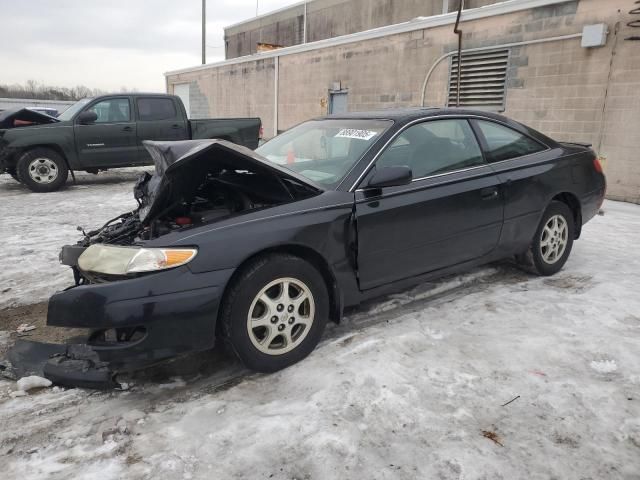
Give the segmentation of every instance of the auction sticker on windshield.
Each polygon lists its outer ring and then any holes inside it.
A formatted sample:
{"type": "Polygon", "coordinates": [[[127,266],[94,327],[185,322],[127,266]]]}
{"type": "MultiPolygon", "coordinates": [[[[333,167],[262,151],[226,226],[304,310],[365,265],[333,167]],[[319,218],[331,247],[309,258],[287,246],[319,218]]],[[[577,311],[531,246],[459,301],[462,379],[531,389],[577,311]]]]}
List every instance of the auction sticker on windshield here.
{"type": "Polygon", "coordinates": [[[378,134],[378,132],[368,130],[354,129],[341,129],[335,136],[335,138],[348,138],[365,140],[369,140],[378,134]]]}

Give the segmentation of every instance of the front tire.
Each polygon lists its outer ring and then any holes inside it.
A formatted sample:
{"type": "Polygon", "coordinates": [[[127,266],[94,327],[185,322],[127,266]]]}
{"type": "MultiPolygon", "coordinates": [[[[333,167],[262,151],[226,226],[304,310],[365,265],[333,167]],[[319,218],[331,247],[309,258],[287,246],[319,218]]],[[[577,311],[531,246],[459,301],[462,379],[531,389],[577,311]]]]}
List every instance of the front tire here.
{"type": "Polygon", "coordinates": [[[245,267],[229,288],[223,303],[220,320],[223,338],[246,367],[259,372],[273,372],[287,367],[301,360],[311,353],[322,336],[329,315],[329,299],[326,286],[322,276],[315,268],[301,258],[286,254],[270,254],[258,258],[245,267]]]}
{"type": "Polygon", "coordinates": [[[572,212],[566,204],[553,200],[546,210],[537,229],[528,254],[535,271],[541,276],[550,276],[560,271],[568,259],[574,242],[575,220],[572,212]]]}
{"type": "Polygon", "coordinates": [[[63,157],[53,150],[48,148],[35,148],[24,153],[18,160],[16,170],[18,180],[34,192],[50,192],[55,191],[62,187],[67,181],[69,171],[66,163],[63,157]]]}

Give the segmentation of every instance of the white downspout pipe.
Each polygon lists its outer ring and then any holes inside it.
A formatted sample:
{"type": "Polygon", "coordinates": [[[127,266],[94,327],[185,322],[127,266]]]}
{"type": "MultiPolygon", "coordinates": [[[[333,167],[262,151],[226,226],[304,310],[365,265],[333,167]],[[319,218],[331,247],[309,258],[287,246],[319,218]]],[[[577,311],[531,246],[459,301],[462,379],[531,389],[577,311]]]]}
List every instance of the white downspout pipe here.
{"type": "MultiPolygon", "coordinates": [[[[463,50],[462,53],[470,53],[503,48],[508,48],[536,44],[573,39],[582,37],[582,33],[577,33],[568,35],[532,40],[510,43],[506,44],[489,46],[463,50]]],[[[457,50],[443,55],[436,60],[427,73],[424,79],[421,92],[421,101],[420,106],[424,107],[425,105],[426,88],[430,78],[438,65],[445,59],[458,53],[457,50]]]]}

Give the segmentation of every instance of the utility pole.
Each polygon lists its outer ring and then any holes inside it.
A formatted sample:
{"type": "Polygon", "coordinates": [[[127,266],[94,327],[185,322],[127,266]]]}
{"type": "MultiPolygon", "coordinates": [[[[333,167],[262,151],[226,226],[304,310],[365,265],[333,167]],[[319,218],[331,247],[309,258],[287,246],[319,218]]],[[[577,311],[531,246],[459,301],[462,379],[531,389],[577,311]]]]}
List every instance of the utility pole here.
{"type": "Polygon", "coordinates": [[[304,6],[303,35],[303,43],[306,44],[307,42],[307,0],[305,0],[304,6]]]}
{"type": "Polygon", "coordinates": [[[206,0],[202,0],[202,65],[206,64],[206,0]]]}

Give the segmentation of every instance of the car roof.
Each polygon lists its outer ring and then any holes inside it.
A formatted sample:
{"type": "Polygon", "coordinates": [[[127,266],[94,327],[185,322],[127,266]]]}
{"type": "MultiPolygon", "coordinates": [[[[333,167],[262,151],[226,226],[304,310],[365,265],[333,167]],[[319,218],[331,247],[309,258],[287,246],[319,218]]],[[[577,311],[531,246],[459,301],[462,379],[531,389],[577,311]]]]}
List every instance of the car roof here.
{"type": "Polygon", "coordinates": [[[159,92],[121,92],[119,93],[112,93],[104,94],[94,97],[86,97],[89,98],[116,97],[119,96],[153,96],[172,97],[176,97],[176,95],[159,92]]]}
{"type": "Polygon", "coordinates": [[[538,131],[502,115],[490,111],[464,108],[413,107],[389,109],[359,112],[355,112],[335,114],[316,118],[315,120],[331,119],[370,120],[392,120],[400,127],[415,120],[425,119],[430,117],[451,116],[474,117],[480,117],[488,119],[492,119],[496,121],[535,138],[548,146],[557,144],[554,140],[538,131]]]}
{"type": "Polygon", "coordinates": [[[504,121],[508,120],[506,117],[492,112],[465,108],[449,108],[427,107],[409,107],[405,108],[397,108],[367,111],[332,114],[318,119],[389,119],[398,121],[405,120],[412,120],[431,116],[450,115],[460,115],[479,116],[498,119],[504,121]]]}

